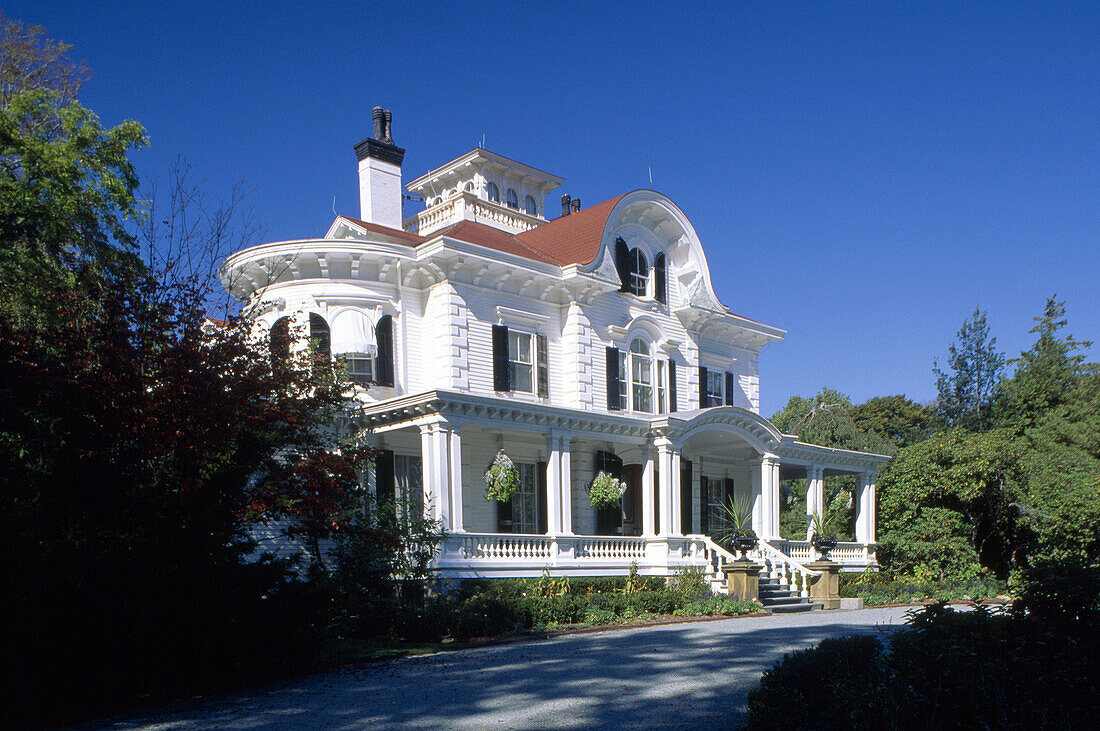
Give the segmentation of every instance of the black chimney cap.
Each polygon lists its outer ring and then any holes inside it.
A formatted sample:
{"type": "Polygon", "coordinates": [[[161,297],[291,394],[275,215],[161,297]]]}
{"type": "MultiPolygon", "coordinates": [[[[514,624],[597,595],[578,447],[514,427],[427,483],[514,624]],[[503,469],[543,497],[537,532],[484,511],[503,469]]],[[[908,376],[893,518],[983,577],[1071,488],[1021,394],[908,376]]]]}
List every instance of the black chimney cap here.
{"type": "Polygon", "coordinates": [[[571,198],[569,194],[563,194],[561,198],[562,211],[562,215],[566,216],[570,215],[571,211],[571,198]]]}
{"type": "Polygon", "coordinates": [[[400,167],[403,161],[405,150],[393,144],[390,128],[392,116],[389,111],[377,106],[372,109],[373,137],[368,137],[354,146],[358,162],[368,157],[393,164],[400,167]]]}

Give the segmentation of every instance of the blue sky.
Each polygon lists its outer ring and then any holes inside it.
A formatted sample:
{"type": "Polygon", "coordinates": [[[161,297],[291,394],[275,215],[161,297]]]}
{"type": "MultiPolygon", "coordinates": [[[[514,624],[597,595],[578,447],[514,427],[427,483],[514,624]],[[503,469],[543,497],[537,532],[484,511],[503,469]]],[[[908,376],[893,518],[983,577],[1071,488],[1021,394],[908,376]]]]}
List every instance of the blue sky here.
{"type": "Polygon", "coordinates": [[[354,143],[370,134],[372,106],[391,108],[395,141],[406,149],[406,181],[474,147],[484,136],[486,148],[567,178],[555,197],[566,191],[590,205],[649,183],[676,201],[693,222],[706,248],[719,296],[735,312],[787,329],[787,338],[761,355],[762,413],[770,416],[793,394],[809,395],[828,385],[861,400],[900,392],[922,402],[935,398],[932,358],[944,356],[963,320],[980,304],[1001,347],[1011,358],[1034,342],[1028,331],[1051,293],[1066,301],[1073,335],[1100,340],[1100,3],[966,3],[954,5],[843,3],[600,4],[590,3],[352,3],[320,10],[297,3],[5,2],[7,16],[45,25],[49,36],[67,41],[94,72],[81,97],[109,125],[131,117],[146,125],[152,146],[134,157],[143,180],[163,177],[181,154],[211,195],[224,196],[238,180],[255,189],[248,201],[272,240],[319,235],[337,212],[358,215],[354,143]]]}

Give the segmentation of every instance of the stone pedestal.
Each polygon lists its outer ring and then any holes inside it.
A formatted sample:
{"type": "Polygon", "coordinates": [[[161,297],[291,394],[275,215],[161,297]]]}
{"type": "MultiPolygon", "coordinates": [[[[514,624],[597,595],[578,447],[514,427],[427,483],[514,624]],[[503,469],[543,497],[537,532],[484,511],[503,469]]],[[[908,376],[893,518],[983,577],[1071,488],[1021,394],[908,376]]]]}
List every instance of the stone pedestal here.
{"type": "Polygon", "coordinates": [[[839,609],[841,605],[841,598],[839,594],[839,578],[840,564],[826,560],[820,560],[805,564],[807,569],[821,572],[821,576],[812,576],[809,590],[811,603],[817,603],[822,604],[824,609],[839,609]]]}
{"type": "Polygon", "coordinates": [[[724,572],[726,577],[727,593],[734,599],[745,601],[759,601],[759,574],[763,567],[744,558],[724,565],[724,572]]]}

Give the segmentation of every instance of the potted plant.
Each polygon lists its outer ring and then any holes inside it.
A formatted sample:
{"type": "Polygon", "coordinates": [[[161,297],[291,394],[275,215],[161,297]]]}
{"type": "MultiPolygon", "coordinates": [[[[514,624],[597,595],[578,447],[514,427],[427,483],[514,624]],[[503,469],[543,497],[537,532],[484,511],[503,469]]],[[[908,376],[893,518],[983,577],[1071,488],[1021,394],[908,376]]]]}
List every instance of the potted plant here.
{"type": "Polygon", "coordinates": [[[621,500],[627,486],[625,482],[604,471],[600,471],[593,478],[588,485],[590,504],[594,509],[615,508],[621,506],[621,500]]]}
{"type": "Polygon", "coordinates": [[[828,556],[828,552],[835,548],[837,544],[836,534],[830,522],[825,520],[820,512],[815,512],[810,517],[811,544],[820,555],[821,560],[825,560],[828,556]]]}
{"type": "Polygon", "coordinates": [[[728,503],[722,505],[722,514],[727,528],[719,532],[717,537],[719,542],[740,553],[741,559],[746,559],[746,552],[756,547],[759,540],[751,527],[752,515],[751,504],[748,500],[732,496],[728,503]]]}
{"type": "Polygon", "coordinates": [[[510,500],[516,491],[519,481],[519,471],[502,448],[499,450],[484,476],[485,486],[485,495],[487,500],[496,500],[502,502],[510,500]]]}

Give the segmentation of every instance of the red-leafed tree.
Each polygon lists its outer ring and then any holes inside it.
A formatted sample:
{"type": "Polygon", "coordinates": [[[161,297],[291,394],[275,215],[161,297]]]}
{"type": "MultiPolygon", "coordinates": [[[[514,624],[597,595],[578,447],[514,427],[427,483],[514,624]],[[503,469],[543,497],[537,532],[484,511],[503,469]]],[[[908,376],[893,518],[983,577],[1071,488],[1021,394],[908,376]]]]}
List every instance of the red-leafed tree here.
{"type": "Polygon", "coordinates": [[[171,234],[174,248],[166,249],[145,215],[159,210],[136,197],[137,178],[126,154],[146,143],[143,129],[132,121],[108,130],[74,98],[85,71],[68,63],[64,47],[42,40],[42,30],[4,21],[0,33],[0,407],[0,529],[5,537],[0,601],[8,618],[0,637],[11,679],[4,684],[4,712],[50,722],[105,710],[143,693],[180,692],[301,660],[312,616],[308,588],[277,560],[255,560],[249,531],[259,522],[292,523],[314,546],[356,512],[357,469],[371,454],[348,429],[337,430],[347,394],[339,373],[314,365],[306,352],[274,370],[264,343],[255,342],[248,324],[232,317],[221,326],[204,327],[204,311],[214,290],[210,243],[228,244],[233,205],[171,234]]]}

